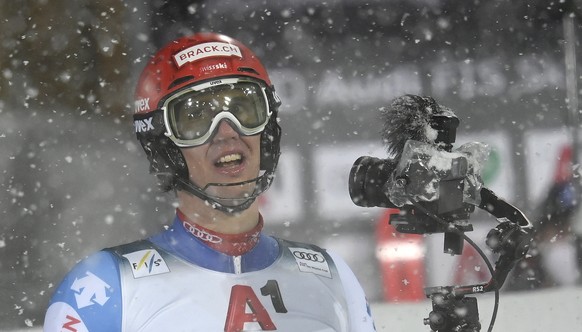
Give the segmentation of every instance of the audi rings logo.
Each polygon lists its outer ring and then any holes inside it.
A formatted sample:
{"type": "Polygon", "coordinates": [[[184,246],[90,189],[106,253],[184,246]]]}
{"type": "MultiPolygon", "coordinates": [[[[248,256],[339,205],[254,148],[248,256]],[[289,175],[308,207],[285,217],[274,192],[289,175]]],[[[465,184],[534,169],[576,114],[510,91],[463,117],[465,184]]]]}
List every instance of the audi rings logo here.
{"type": "Polygon", "coordinates": [[[210,234],[204,230],[198,228],[191,224],[187,222],[183,222],[183,224],[186,230],[196,237],[201,239],[204,241],[212,243],[221,243],[223,239],[218,236],[211,234],[210,234]]]}
{"type": "Polygon", "coordinates": [[[295,250],[297,251],[293,251],[293,255],[297,258],[311,261],[321,263],[325,262],[325,258],[321,254],[317,253],[312,253],[301,251],[295,250]]]}

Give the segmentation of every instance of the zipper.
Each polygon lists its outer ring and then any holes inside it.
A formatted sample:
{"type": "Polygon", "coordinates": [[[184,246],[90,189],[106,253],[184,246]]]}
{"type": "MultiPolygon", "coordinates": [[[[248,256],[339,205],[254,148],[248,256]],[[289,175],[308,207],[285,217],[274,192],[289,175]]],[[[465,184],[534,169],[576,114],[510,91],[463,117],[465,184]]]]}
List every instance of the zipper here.
{"type": "Polygon", "coordinates": [[[241,274],[242,272],[242,257],[240,256],[233,256],[233,261],[234,273],[237,274],[241,274]]]}

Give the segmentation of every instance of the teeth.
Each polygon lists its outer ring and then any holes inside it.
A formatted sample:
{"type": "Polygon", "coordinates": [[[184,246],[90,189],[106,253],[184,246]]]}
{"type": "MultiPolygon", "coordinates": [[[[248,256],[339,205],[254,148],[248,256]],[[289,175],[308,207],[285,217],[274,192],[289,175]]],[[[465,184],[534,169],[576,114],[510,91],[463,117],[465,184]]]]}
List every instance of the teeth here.
{"type": "Polygon", "coordinates": [[[227,155],[220,158],[218,162],[221,163],[226,163],[242,159],[242,156],[239,154],[229,154],[231,155],[227,155]]]}

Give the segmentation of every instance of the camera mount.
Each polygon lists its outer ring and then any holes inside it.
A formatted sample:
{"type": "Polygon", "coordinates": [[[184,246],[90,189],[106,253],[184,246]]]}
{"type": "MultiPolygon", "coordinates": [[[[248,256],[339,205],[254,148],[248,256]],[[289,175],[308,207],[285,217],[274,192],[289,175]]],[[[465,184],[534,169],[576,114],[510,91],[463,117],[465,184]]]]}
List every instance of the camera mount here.
{"type": "MultiPolygon", "coordinates": [[[[518,261],[524,258],[529,248],[533,234],[533,227],[524,214],[514,206],[499,198],[490,190],[486,188],[481,188],[481,203],[479,207],[494,216],[500,223],[487,234],[486,244],[499,256],[494,269],[483,251],[469,238],[464,233],[465,229],[459,227],[432,212],[418,202],[412,201],[413,208],[422,215],[435,221],[446,234],[456,234],[474,247],[486,263],[492,278],[486,283],[462,286],[441,286],[425,288],[425,295],[431,299],[433,308],[428,317],[424,319],[425,325],[429,325],[431,330],[441,332],[475,332],[480,331],[481,327],[479,320],[477,301],[476,297],[466,297],[466,295],[495,291],[495,305],[489,329],[491,332],[496,316],[499,299],[499,292],[511,270],[518,261]]],[[[400,231],[408,230],[401,227],[400,231]]],[[[408,206],[408,210],[414,210],[408,206]]]]}

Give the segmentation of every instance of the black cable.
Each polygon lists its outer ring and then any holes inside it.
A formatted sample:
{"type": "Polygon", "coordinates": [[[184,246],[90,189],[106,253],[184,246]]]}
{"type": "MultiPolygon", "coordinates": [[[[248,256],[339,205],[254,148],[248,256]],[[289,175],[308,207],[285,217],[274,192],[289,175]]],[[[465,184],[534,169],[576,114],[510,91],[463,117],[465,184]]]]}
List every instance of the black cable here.
{"type": "Polygon", "coordinates": [[[493,281],[494,285],[493,284],[495,297],[493,311],[489,327],[487,332],[491,332],[497,315],[499,303],[499,289],[495,280],[494,274],[494,270],[489,260],[484,253],[467,235],[462,232],[457,230],[461,234],[465,241],[467,241],[479,254],[485,262],[491,274],[491,277],[493,281]]]}
{"type": "Polygon", "coordinates": [[[423,213],[434,219],[445,227],[446,230],[454,232],[462,236],[464,240],[472,246],[478,253],[484,261],[491,275],[495,296],[494,306],[492,315],[489,327],[488,332],[492,331],[497,314],[498,310],[499,302],[499,291],[495,277],[495,272],[493,267],[491,263],[485,254],[479,246],[478,246],[463,232],[450,223],[430,211],[418,203],[418,202],[411,199],[412,204],[423,213]]]}

